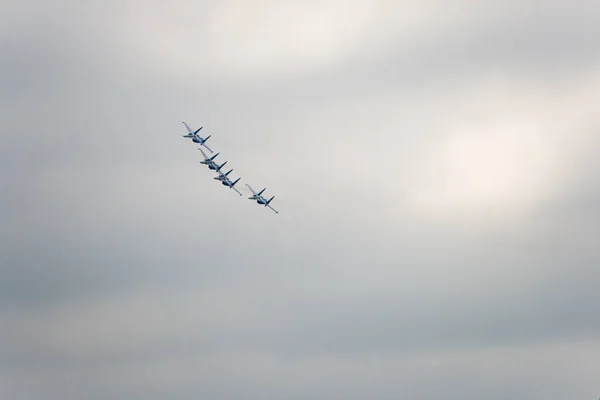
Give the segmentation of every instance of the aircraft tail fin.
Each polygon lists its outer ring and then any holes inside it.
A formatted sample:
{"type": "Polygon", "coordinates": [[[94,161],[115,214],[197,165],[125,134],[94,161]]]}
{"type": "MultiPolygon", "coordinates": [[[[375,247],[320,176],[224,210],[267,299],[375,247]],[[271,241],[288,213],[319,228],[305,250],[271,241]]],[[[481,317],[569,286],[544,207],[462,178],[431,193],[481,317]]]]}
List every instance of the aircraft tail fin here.
{"type": "Polygon", "coordinates": [[[203,129],[202,125],[200,128],[199,128],[194,132],[193,133],[194,135],[198,133],[199,131],[203,129]]]}
{"type": "Polygon", "coordinates": [[[214,160],[220,153],[218,153],[216,154],[210,158],[210,160],[214,160]]]}
{"type": "Polygon", "coordinates": [[[271,201],[276,197],[274,196],[270,198],[266,203],[266,205],[269,205],[271,201]]]}
{"type": "Polygon", "coordinates": [[[265,188],[263,189],[259,192],[258,193],[259,196],[267,189],[265,188]]]}
{"type": "Polygon", "coordinates": [[[235,185],[241,178],[241,177],[236,180],[237,181],[232,182],[231,187],[235,186],[235,185]]]}
{"type": "Polygon", "coordinates": [[[224,163],[219,166],[218,165],[218,170],[220,170],[226,163],[227,165],[227,161],[224,162],[224,163]]]}
{"type": "Polygon", "coordinates": [[[227,176],[234,170],[232,169],[230,170],[226,173],[223,175],[227,176]]]}

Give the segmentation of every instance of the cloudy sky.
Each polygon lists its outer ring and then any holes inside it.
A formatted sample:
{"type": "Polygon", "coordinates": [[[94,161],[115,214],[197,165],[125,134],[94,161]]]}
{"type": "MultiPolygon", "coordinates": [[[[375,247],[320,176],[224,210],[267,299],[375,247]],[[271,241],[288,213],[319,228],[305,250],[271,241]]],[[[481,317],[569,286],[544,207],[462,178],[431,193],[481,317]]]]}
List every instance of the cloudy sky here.
{"type": "Polygon", "coordinates": [[[368,0],[74,1],[0,0],[0,397],[8,399],[316,399],[457,399],[464,400],[597,399],[600,394],[600,59],[600,3],[594,0],[434,0],[404,1],[368,0]],[[200,161],[197,146],[182,138],[184,120],[212,135],[209,143],[234,170],[232,176],[276,196],[277,215],[218,185],[200,161]]]}

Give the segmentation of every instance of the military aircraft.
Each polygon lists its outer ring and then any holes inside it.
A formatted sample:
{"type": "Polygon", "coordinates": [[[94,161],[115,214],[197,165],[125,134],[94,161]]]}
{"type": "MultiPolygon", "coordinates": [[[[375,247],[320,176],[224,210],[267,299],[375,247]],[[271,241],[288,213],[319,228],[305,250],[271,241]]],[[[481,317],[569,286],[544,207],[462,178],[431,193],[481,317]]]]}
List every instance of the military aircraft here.
{"type": "Polygon", "coordinates": [[[218,153],[213,156],[209,158],[200,147],[199,149],[204,157],[204,160],[199,162],[202,164],[207,165],[210,170],[219,171],[220,171],[222,167],[226,164],[227,164],[227,161],[220,165],[219,165],[213,160],[221,153],[218,153]]]}
{"type": "Polygon", "coordinates": [[[220,172],[222,171],[216,171],[220,174],[212,179],[222,181],[228,179],[228,175],[234,170],[232,169],[231,168],[228,172],[224,173],[220,172]]]}
{"type": "Polygon", "coordinates": [[[249,197],[249,199],[254,200],[259,204],[266,206],[264,207],[268,207],[271,209],[276,213],[278,213],[278,211],[274,209],[274,208],[270,206],[270,202],[274,199],[275,195],[268,200],[265,199],[262,195],[262,193],[267,189],[265,188],[261,190],[261,191],[257,193],[256,191],[252,189],[250,185],[246,184],[246,185],[250,190],[253,194],[253,196],[249,197]]]}
{"type": "Polygon", "coordinates": [[[221,181],[221,183],[229,188],[235,190],[242,197],[242,193],[237,190],[234,186],[241,178],[239,178],[236,180],[232,182],[228,177],[229,173],[233,171],[231,170],[226,173],[225,174],[220,171],[217,172],[219,172],[219,176],[215,177],[214,179],[221,181]]]}
{"type": "Polygon", "coordinates": [[[195,131],[192,130],[189,125],[185,122],[183,122],[188,131],[188,134],[183,136],[183,137],[187,138],[191,138],[194,143],[198,143],[206,148],[212,153],[214,152],[204,143],[212,136],[210,135],[209,135],[205,138],[204,139],[198,135],[198,132],[204,127],[201,127],[195,131]]]}

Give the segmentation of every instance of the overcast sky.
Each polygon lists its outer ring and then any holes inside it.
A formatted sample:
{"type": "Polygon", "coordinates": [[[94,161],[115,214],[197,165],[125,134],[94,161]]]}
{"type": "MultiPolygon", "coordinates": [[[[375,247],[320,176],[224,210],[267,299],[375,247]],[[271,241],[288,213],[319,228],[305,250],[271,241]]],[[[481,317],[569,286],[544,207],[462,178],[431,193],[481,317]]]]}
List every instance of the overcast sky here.
{"type": "Polygon", "coordinates": [[[600,391],[600,2],[593,0],[438,0],[400,1],[372,0],[54,1],[0,0],[0,398],[22,400],[119,399],[278,399],[553,400],[598,399],[600,391]],[[200,161],[198,146],[183,138],[182,120],[212,136],[208,143],[232,169],[244,198],[218,184],[200,161]],[[278,215],[248,200],[245,182],[271,196],[278,215]]]}

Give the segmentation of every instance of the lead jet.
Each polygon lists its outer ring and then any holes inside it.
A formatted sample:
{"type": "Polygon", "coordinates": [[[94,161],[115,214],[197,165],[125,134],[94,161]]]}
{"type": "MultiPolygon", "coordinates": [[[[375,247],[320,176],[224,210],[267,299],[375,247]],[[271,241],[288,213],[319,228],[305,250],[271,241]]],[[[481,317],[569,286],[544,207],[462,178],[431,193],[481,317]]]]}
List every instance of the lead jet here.
{"type": "Polygon", "coordinates": [[[242,193],[237,190],[234,186],[242,178],[239,178],[235,181],[232,182],[228,177],[229,173],[233,170],[231,170],[226,173],[225,174],[220,171],[217,172],[219,172],[219,176],[215,177],[214,179],[221,181],[222,184],[230,189],[232,189],[236,191],[242,197],[242,193]]]}
{"type": "Polygon", "coordinates": [[[213,170],[219,172],[224,165],[227,164],[227,161],[220,165],[219,165],[213,160],[221,153],[218,153],[213,156],[209,158],[200,147],[199,149],[204,157],[204,160],[199,162],[202,164],[207,165],[210,170],[213,170]]]}
{"type": "Polygon", "coordinates": [[[204,143],[212,136],[210,135],[209,135],[205,138],[204,139],[198,135],[198,132],[204,127],[201,127],[195,131],[192,130],[189,125],[185,122],[183,122],[188,131],[188,134],[183,136],[183,137],[187,138],[191,138],[194,143],[198,143],[206,148],[212,153],[214,152],[204,143]]]}
{"type": "Polygon", "coordinates": [[[250,185],[246,184],[246,185],[250,190],[253,194],[254,195],[250,197],[247,199],[256,200],[257,203],[269,208],[275,212],[276,213],[278,213],[278,211],[274,209],[274,208],[270,206],[270,202],[274,199],[275,195],[268,200],[265,199],[262,195],[262,193],[267,189],[265,188],[263,189],[259,192],[258,193],[252,189],[250,185]]]}

